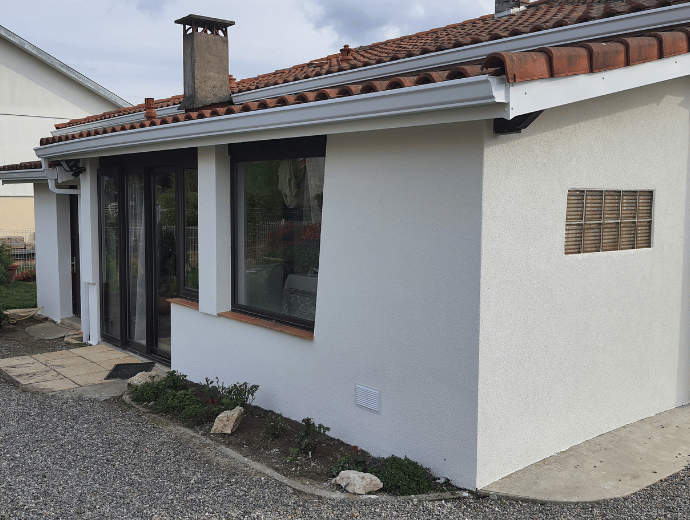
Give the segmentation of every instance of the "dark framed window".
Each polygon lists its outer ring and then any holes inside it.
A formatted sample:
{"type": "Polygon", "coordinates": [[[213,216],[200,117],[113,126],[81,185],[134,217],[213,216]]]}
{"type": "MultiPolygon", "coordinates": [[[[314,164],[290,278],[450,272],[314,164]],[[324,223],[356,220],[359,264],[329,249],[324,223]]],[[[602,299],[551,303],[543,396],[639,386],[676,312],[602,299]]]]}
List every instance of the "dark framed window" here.
{"type": "Polygon", "coordinates": [[[233,294],[232,305],[234,310],[311,330],[314,326],[318,280],[325,163],[326,136],[267,141],[228,146],[232,163],[233,209],[233,294]]]}

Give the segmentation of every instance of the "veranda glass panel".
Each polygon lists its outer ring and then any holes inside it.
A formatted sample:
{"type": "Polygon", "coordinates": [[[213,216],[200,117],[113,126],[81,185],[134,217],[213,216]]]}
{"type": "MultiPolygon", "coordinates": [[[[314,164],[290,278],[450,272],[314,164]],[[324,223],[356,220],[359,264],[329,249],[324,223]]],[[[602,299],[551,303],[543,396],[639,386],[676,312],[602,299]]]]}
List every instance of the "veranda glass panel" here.
{"type": "Polygon", "coordinates": [[[186,169],[184,172],[184,197],[185,219],[185,258],[184,287],[195,290],[199,289],[198,279],[199,275],[198,260],[198,169],[186,169]]]}
{"type": "Polygon", "coordinates": [[[128,262],[129,306],[128,339],[132,340],[141,344],[146,344],[146,323],[147,319],[146,304],[146,256],[145,252],[146,238],[145,228],[146,230],[144,203],[144,175],[128,175],[128,224],[127,228],[128,262]]]}
{"type": "Polygon", "coordinates": [[[121,305],[120,282],[120,239],[118,198],[119,192],[117,175],[103,175],[99,176],[101,223],[101,290],[103,306],[102,329],[103,333],[119,339],[121,335],[121,316],[120,311],[121,305]]]}
{"type": "Polygon", "coordinates": [[[172,171],[155,175],[154,181],[155,249],[156,290],[157,302],[156,308],[157,316],[157,349],[161,350],[169,356],[171,349],[171,337],[170,304],[167,300],[178,296],[178,289],[176,272],[177,260],[176,251],[177,247],[176,234],[176,209],[175,176],[172,171]]]}
{"type": "Polygon", "coordinates": [[[315,314],[318,276],[325,158],[303,158],[302,159],[246,162],[237,164],[236,185],[236,216],[238,239],[237,245],[236,303],[248,310],[296,324],[313,327],[315,314]]]}

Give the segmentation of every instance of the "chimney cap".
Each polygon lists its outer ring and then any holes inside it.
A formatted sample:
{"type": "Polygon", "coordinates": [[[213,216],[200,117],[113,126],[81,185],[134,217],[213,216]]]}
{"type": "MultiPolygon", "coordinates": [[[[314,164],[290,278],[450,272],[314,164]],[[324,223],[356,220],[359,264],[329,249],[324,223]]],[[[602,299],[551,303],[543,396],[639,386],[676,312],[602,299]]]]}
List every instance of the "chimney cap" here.
{"type": "Polygon", "coordinates": [[[184,25],[184,33],[193,32],[205,32],[211,34],[217,34],[221,33],[227,37],[227,27],[235,25],[234,21],[220,19],[192,14],[186,16],[175,21],[174,23],[184,25]]]}

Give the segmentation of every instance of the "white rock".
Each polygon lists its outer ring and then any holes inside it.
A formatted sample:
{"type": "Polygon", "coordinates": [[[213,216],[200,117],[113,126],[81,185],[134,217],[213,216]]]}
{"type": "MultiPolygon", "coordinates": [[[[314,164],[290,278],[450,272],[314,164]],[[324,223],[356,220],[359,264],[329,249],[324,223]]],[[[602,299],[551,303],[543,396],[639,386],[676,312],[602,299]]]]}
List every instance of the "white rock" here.
{"type": "Polygon", "coordinates": [[[218,415],[214,423],[211,433],[223,433],[230,434],[237,430],[241,422],[244,412],[244,408],[238,406],[232,410],[227,410],[218,415]]]}
{"type": "Polygon", "coordinates": [[[147,372],[140,372],[128,380],[128,385],[137,387],[145,383],[157,381],[163,378],[163,375],[159,373],[147,372]]]}
{"type": "Polygon", "coordinates": [[[337,477],[333,479],[332,483],[341,485],[345,490],[351,493],[363,495],[380,489],[384,486],[377,477],[371,474],[350,470],[341,471],[337,477]]]}

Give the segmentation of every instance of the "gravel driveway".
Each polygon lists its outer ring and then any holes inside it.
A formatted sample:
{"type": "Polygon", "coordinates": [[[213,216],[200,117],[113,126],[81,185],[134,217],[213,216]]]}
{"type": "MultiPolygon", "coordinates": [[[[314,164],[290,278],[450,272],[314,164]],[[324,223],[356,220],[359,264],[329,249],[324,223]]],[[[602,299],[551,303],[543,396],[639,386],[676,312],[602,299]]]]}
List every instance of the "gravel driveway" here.
{"type": "Polygon", "coordinates": [[[0,518],[14,519],[31,518],[115,518],[119,519],[256,518],[279,519],[318,518],[460,518],[464,519],[605,518],[690,518],[690,497],[688,491],[688,469],[628,498],[589,505],[545,505],[499,500],[468,498],[456,501],[423,503],[406,500],[359,502],[318,498],[302,495],[230,459],[215,460],[206,444],[190,438],[163,421],[145,415],[116,401],[103,402],[51,394],[31,394],[0,380],[0,518]]]}

